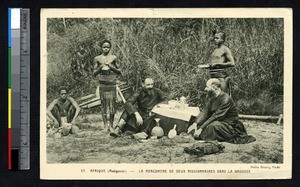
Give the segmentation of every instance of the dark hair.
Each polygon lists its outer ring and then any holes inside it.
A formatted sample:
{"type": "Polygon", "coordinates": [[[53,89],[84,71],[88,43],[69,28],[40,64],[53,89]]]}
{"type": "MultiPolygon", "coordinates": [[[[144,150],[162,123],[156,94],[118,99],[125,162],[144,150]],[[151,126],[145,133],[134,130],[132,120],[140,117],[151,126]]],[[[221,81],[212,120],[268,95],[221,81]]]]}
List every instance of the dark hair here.
{"type": "Polygon", "coordinates": [[[67,87],[63,86],[61,87],[60,87],[58,91],[59,93],[59,95],[62,90],[66,90],[67,94],[68,92],[68,91],[67,87]]]}
{"type": "Polygon", "coordinates": [[[109,43],[109,44],[111,48],[111,41],[110,41],[106,39],[104,40],[100,43],[101,48],[102,47],[104,43],[109,43]]]}
{"type": "Polygon", "coordinates": [[[221,34],[222,39],[225,40],[226,38],[226,33],[222,31],[215,33],[217,34],[221,34]]]}

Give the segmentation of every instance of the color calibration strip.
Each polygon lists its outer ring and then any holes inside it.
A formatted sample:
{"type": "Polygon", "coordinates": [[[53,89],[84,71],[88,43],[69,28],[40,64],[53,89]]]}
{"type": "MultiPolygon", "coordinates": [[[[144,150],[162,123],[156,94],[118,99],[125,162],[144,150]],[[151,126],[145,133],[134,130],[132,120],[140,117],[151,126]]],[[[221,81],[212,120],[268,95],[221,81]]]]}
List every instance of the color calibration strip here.
{"type": "Polygon", "coordinates": [[[29,140],[30,132],[30,15],[29,9],[11,8],[8,11],[8,76],[9,74],[8,81],[8,170],[28,170],[30,167],[30,138],[29,140]]]}

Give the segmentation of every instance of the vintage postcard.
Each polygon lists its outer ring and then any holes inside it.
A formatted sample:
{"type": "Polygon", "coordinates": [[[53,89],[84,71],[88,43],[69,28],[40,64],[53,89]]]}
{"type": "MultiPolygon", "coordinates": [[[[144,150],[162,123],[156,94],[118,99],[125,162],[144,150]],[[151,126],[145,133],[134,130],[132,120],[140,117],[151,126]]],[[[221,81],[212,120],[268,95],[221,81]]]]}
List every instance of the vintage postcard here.
{"type": "Polygon", "coordinates": [[[292,179],[292,47],[292,9],[284,8],[217,8],[157,9],[146,8],[142,9],[41,9],[41,14],[40,125],[40,179],[95,180],[159,180],[164,179],[209,180],[222,179],[232,180],[253,179],[292,179]]]}

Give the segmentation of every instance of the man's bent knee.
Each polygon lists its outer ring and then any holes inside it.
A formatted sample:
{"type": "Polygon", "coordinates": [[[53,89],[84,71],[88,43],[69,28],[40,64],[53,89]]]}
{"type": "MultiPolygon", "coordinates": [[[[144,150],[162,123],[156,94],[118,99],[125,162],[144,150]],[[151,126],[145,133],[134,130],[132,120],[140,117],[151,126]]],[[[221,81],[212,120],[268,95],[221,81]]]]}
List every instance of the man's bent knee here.
{"type": "Polygon", "coordinates": [[[218,121],[215,121],[211,123],[206,127],[209,128],[207,127],[212,128],[217,128],[223,126],[223,124],[218,121]]]}

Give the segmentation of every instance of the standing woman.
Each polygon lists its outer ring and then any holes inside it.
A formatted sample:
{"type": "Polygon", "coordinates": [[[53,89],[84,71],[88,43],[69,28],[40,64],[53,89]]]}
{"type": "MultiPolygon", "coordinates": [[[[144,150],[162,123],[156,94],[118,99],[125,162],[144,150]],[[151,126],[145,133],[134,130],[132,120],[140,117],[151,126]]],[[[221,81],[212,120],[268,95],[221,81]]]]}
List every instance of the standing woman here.
{"type": "Polygon", "coordinates": [[[116,56],[111,54],[110,52],[111,48],[111,43],[109,40],[105,40],[101,42],[101,44],[102,54],[94,58],[94,67],[93,74],[94,76],[98,76],[100,88],[101,111],[102,117],[104,124],[105,129],[106,131],[110,131],[110,129],[113,125],[115,112],[116,94],[116,83],[117,75],[121,75],[121,71],[118,68],[117,62],[117,58],[116,56]],[[109,125],[108,122],[108,113],[109,115],[109,125]]]}

